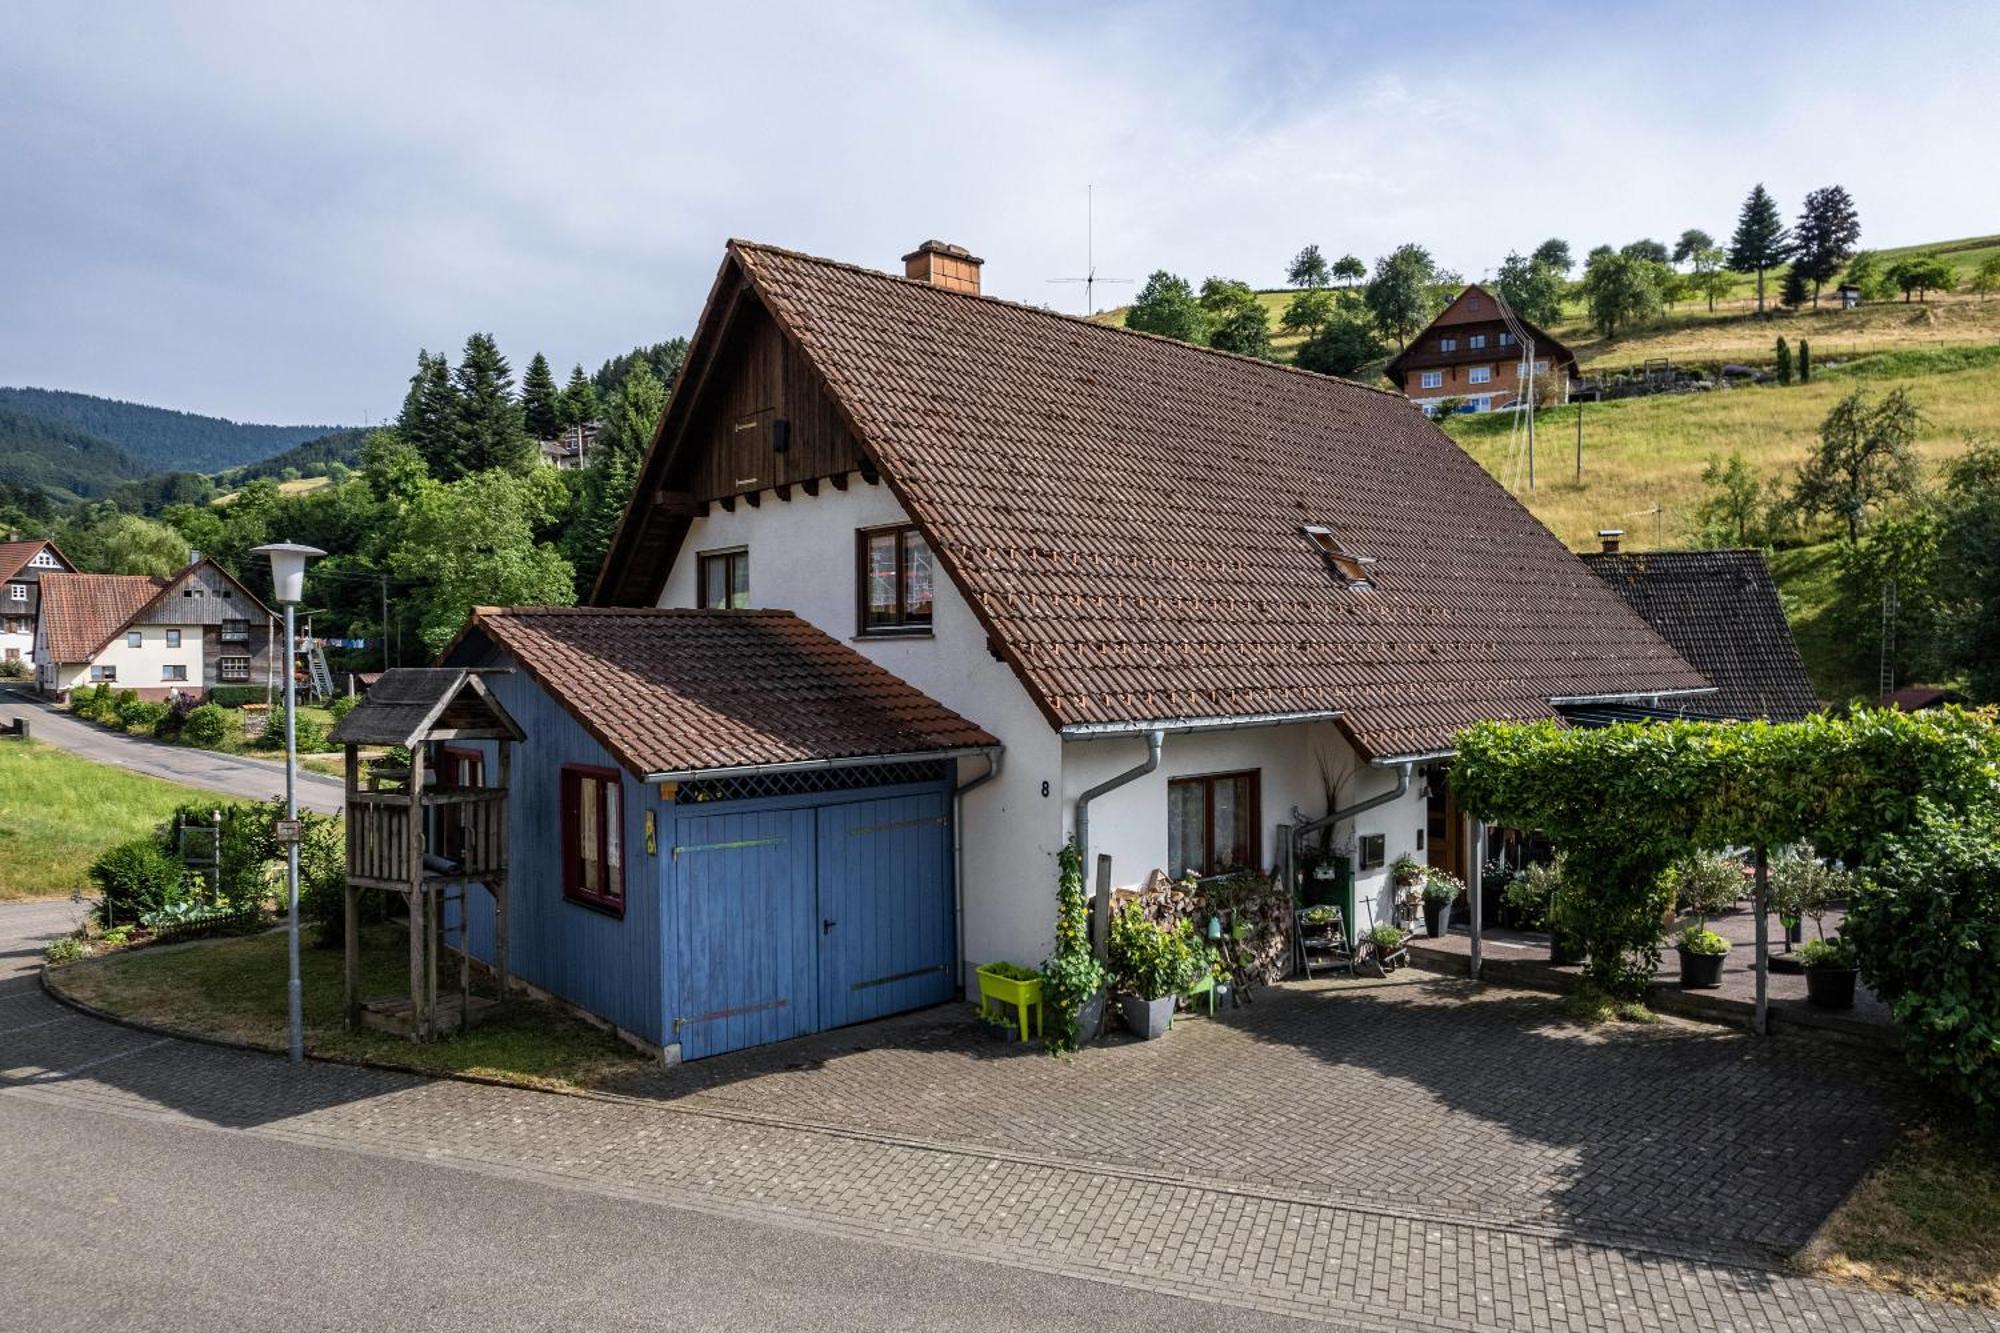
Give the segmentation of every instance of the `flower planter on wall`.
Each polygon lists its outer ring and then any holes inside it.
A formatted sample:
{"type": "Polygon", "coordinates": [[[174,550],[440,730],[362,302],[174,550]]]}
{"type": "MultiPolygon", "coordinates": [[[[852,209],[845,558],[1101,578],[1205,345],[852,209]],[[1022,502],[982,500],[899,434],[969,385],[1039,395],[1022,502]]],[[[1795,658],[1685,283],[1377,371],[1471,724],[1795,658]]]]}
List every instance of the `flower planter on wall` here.
{"type": "Polygon", "coordinates": [[[1681,947],[1678,951],[1680,963],[1680,983],[1683,989],[1706,989],[1718,987],[1721,983],[1721,974],[1727,953],[1697,953],[1681,947]]]}

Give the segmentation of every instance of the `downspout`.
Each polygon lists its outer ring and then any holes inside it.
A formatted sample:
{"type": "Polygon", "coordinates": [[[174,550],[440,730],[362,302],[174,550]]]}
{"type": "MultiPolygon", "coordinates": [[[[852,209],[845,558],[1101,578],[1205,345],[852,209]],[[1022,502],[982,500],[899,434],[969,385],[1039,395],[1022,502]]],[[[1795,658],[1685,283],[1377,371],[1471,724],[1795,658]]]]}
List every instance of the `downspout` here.
{"type": "MultiPolygon", "coordinates": [[[[1297,864],[1304,839],[1314,833],[1364,812],[1400,799],[1410,791],[1415,763],[1411,760],[1398,764],[1398,779],[1395,788],[1346,807],[1338,808],[1317,819],[1298,823],[1293,830],[1293,864],[1297,864]]],[[[1348,920],[1345,924],[1350,948],[1352,948],[1358,927],[1358,922],[1348,920]]]]}
{"type": "MultiPolygon", "coordinates": [[[[1075,798],[1074,833],[1087,877],[1093,873],[1089,856],[1089,806],[1093,800],[1153,772],[1160,766],[1165,731],[1154,729],[1146,733],[1147,757],[1142,763],[1087,790],[1075,798]]],[[[1108,895],[1102,895],[1094,905],[1093,916],[1096,951],[1100,959],[1104,957],[1108,939],[1109,911],[1108,895]]]]}
{"type": "Polygon", "coordinates": [[[956,931],[956,955],[959,962],[959,990],[964,994],[965,944],[963,867],[963,798],[972,791],[994,780],[999,774],[1004,758],[1004,748],[987,752],[989,768],[985,773],[955,787],[953,791],[953,838],[954,904],[956,931]]]}

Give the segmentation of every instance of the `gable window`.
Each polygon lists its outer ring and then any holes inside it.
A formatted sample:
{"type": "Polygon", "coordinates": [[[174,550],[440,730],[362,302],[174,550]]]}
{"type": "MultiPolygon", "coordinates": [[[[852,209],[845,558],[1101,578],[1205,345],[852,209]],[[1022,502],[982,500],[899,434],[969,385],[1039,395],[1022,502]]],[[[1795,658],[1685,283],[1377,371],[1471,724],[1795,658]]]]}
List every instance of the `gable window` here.
{"type": "Polygon", "coordinates": [[[143,647],[143,632],[138,630],[128,631],[126,638],[127,646],[133,648],[143,647]]]}
{"type": "Polygon", "coordinates": [[[622,916],[624,908],[622,861],[622,783],[617,770],[566,764],[561,771],[561,831],[563,850],[563,886],[565,898],[622,916]]]}
{"type": "Polygon", "coordinates": [[[28,584],[19,582],[9,584],[9,599],[17,602],[25,602],[28,598],[28,584]]]}
{"type": "Polygon", "coordinates": [[[89,679],[94,682],[115,682],[117,678],[117,669],[115,665],[99,665],[93,664],[89,669],[89,679]]]}
{"type": "Polygon", "coordinates": [[[61,569],[60,563],[54,555],[45,550],[33,557],[29,563],[32,568],[61,569]]]}
{"type": "Polygon", "coordinates": [[[749,607],[748,549],[734,550],[700,554],[698,558],[698,606],[703,609],[743,609],[749,607]]]}
{"type": "Polygon", "coordinates": [[[250,680],[251,660],[248,656],[223,656],[218,659],[218,675],[221,682],[228,683],[242,683],[250,680]]]}
{"type": "Polygon", "coordinates": [[[1259,826],[1259,772],[1250,771],[1170,780],[1168,787],[1169,873],[1176,877],[1189,873],[1206,876],[1253,865],[1262,850],[1256,845],[1259,826]]]}
{"type": "Polygon", "coordinates": [[[1451,352],[1457,350],[1458,344],[1458,340],[1454,337],[1441,337],[1439,341],[1439,350],[1442,352],[1451,352]]]}
{"type": "Polygon", "coordinates": [[[1468,369],[1468,382],[1476,384],[1489,383],[1492,378],[1492,366],[1475,366],[1468,369]]]}
{"type": "Polygon", "coordinates": [[[187,678],[187,667],[183,664],[165,664],[162,668],[162,680],[170,682],[185,682],[187,678]]]}
{"type": "Polygon", "coordinates": [[[249,622],[243,619],[225,619],[222,623],[220,638],[226,642],[247,642],[249,638],[249,622]]]}
{"type": "Polygon", "coordinates": [[[1469,335],[1468,342],[1468,349],[1480,349],[1485,347],[1486,343],[1486,336],[1482,334],[1469,335]]]}
{"type": "Polygon", "coordinates": [[[169,629],[165,631],[166,641],[166,646],[170,648],[177,648],[181,646],[182,640],[182,631],[178,629],[169,629]]]}
{"type": "Polygon", "coordinates": [[[1502,332],[1498,334],[1498,345],[1504,347],[1513,345],[1515,340],[1512,332],[1502,332]]]}
{"type": "Polygon", "coordinates": [[[1442,386],[1443,376],[1442,371],[1433,370],[1421,372],[1421,388],[1437,388],[1442,386]]]}
{"type": "Polygon", "coordinates": [[[913,525],[892,528],[864,531],[859,534],[860,630],[864,634],[928,633],[933,623],[934,559],[925,539],[913,525]]]}

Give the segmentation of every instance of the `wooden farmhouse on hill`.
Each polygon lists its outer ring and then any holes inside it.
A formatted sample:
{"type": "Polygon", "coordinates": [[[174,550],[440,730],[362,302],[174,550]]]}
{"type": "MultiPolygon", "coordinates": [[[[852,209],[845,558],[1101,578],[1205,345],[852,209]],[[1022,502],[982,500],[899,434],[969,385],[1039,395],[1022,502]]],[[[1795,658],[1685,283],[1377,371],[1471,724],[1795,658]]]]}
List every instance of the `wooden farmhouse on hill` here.
{"type": "MultiPolygon", "coordinates": [[[[927,242],[894,275],[757,244],[731,241],[588,608],[479,611],[440,665],[479,673],[521,730],[510,778],[511,973],[599,1015],[671,1058],[692,1058],[935,1002],[959,994],[975,964],[1039,962],[1051,948],[1058,852],[1073,837],[1116,886],[1282,864],[1312,829],[1352,866],[1347,918],[1363,930],[1392,912],[1391,867],[1400,855],[1465,872],[1470,830],[1441,779],[1459,729],[1485,719],[1542,719],[1610,700],[1656,702],[1712,692],[1705,677],[1401,395],[981,296],[981,262],[957,247],[927,242]]],[[[423,768],[463,785],[495,770],[487,747],[440,741],[423,768]]],[[[475,892],[465,938],[490,959],[495,926],[475,892]]]]}
{"type": "Polygon", "coordinates": [[[218,686],[263,683],[273,670],[274,616],[261,600],[214,560],[198,555],[174,577],[58,572],[43,575],[36,647],[39,691],[62,700],[78,687],[105,683],[153,701],[181,695],[202,697],[218,686]]]}
{"type": "Polygon", "coordinates": [[[1479,284],[1469,285],[1385,367],[1385,373],[1400,391],[1431,416],[1451,401],[1462,411],[1480,412],[1506,409],[1524,402],[1530,371],[1537,382],[1536,394],[1540,403],[1564,403],[1578,366],[1574,354],[1558,340],[1506,308],[1498,295],[1479,284]]]}

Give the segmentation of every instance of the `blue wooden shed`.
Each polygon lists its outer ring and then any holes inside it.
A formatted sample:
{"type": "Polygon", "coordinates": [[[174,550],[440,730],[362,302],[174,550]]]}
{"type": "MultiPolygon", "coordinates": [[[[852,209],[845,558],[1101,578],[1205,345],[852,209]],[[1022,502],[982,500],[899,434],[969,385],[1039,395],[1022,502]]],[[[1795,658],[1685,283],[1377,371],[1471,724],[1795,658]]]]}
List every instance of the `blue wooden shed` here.
{"type": "MultiPolygon", "coordinates": [[[[554,608],[477,612],[442,661],[447,668],[515,668],[481,677],[525,736],[515,747],[510,782],[510,971],[515,978],[600,1017],[670,1059],[694,1059],[947,1001],[958,992],[953,786],[959,757],[998,751],[995,738],[790,612],[554,608]]],[[[477,787],[491,780],[491,745],[440,746],[430,769],[451,785],[477,787]]],[[[493,962],[496,922],[491,896],[474,889],[457,932],[478,960],[493,962]]]]}

